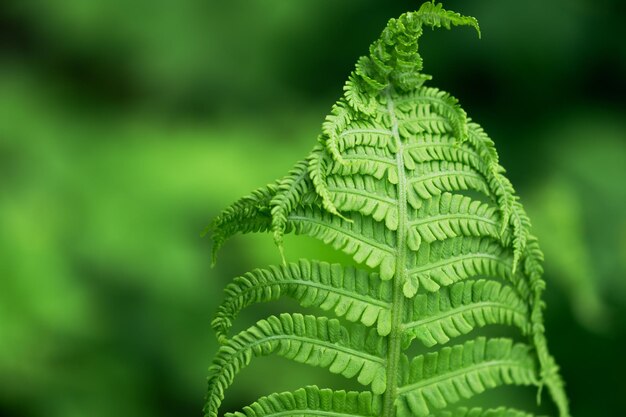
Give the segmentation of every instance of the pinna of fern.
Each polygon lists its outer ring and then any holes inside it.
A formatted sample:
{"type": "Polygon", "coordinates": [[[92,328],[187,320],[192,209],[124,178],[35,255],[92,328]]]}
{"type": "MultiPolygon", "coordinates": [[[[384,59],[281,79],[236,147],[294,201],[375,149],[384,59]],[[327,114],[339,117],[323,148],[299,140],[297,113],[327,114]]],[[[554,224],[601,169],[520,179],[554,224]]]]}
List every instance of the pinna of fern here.
{"type": "Polygon", "coordinates": [[[425,27],[473,26],[480,34],[477,20],[444,9],[433,1],[390,21],[380,37],[370,47],[368,55],[359,59],[344,88],[344,93],[322,125],[322,133],[309,156],[297,163],[285,177],[256,191],[225,209],[209,227],[214,243],[214,253],[230,237],[238,233],[270,232],[281,251],[283,264],[252,271],[232,281],[225,289],[226,296],[212,323],[221,345],[211,366],[205,416],[216,417],[227,388],[237,373],[256,357],[273,354],[357,380],[365,389],[360,392],[337,391],[315,387],[268,395],[231,416],[246,417],[276,416],[491,417],[530,417],[533,413],[509,408],[464,408],[461,402],[502,385],[536,386],[547,387],[560,417],[570,417],[568,403],[556,364],[548,350],[543,322],[543,255],[530,231],[530,222],[499,162],[494,143],[479,125],[471,121],[454,96],[424,84],[432,78],[424,74],[417,43],[425,27]],[[290,296],[305,307],[319,307],[332,317],[284,313],[264,319],[244,331],[229,337],[229,330],[240,311],[253,304],[277,299],[290,296]],[[282,254],[283,236],[287,233],[309,235],[352,257],[358,266],[331,264],[310,258],[288,263],[282,254]],[[482,327],[501,324],[517,329],[522,341],[476,335],[482,327]],[[408,350],[415,342],[434,350],[412,357],[408,350]],[[463,334],[465,342],[453,342],[463,334]]]}

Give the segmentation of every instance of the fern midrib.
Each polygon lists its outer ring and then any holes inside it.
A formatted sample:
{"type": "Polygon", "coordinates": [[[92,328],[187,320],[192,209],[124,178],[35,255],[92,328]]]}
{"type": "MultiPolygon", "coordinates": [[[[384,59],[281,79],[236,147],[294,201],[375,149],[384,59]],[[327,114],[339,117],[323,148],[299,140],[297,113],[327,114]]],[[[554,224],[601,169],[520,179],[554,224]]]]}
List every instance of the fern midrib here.
{"type": "Polygon", "coordinates": [[[447,380],[452,379],[471,372],[479,371],[490,368],[496,368],[500,367],[505,368],[517,368],[525,373],[532,373],[531,378],[532,383],[536,383],[536,376],[532,370],[528,368],[528,366],[519,360],[511,359],[505,359],[503,360],[496,360],[486,361],[435,376],[430,377],[415,383],[410,384],[403,386],[398,389],[399,394],[401,395],[407,392],[423,388],[430,385],[434,385],[447,380]]]}
{"type": "Polygon", "coordinates": [[[426,174],[419,175],[418,177],[411,178],[408,182],[412,185],[418,183],[423,182],[437,178],[446,177],[446,176],[457,177],[461,176],[465,178],[470,178],[478,180],[484,180],[484,176],[475,172],[458,170],[444,170],[440,171],[437,171],[426,174]]]}
{"type": "Polygon", "coordinates": [[[339,417],[362,417],[362,414],[351,414],[337,412],[314,410],[289,410],[283,411],[276,413],[269,414],[265,417],[283,417],[281,416],[293,417],[295,413],[298,417],[311,416],[316,416],[339,417]]]}
{"type": "Polygon", "coordinates": [[[469,261],[476,260],[490,260],[494,262],[506,266],[510,265],[507,262],[503,261],[496,255],[487,254],[481,253],[470,253],[466,254],[453,257],[445,258],[435,262],[429,263],[420,267],[413,268],[408,271],[411,274],[427,272],[453,264],[457,262],[469,261]]]}
{"type": "MultiPolygon", "coordinates": [[[[396,166],[396,160],[389,158],[384,157],[375,155],[371,155],[347,154],[343,156],[344,160],[355,160],[358,162],[366,161],[369,162],[377,162],[388,165],[393,168],[397,167],[396,166]]],[[[367,147],[362,145],[360,146],[367,147]]]]}
{"type": "Polygon", "coordinates": [[[459,306],[447,311],[419,320],[406,322],[403,327],[405,329],[412,329],[449,317],[469,311],[482,308],[493,307],[513,312],[515,314],[520,316],[524,319],[526,319],[526,311],[518,306],[513,306],[497,301],[481,301],[479,302],[473,302],[472,304],[459,306]]]}
{"type": "Polygon", "coordinates": [[[381,134],[391,136],[394,134],[391,130],[381,129],[347,129],[342,132],[339,136],[340,137],[344,137],[351,134],[369,133],[376,134],[381,134]]]}
{"type": "Polygon", "coordinates": [[[277,281],[258,284],[243,291],[238,292],[236,297],[233,297],[231,304],[235,302],[235,299],[243,297],[251,293],[259,291],[259,288],[264,288],[278,285],[281,286],[285,286],[297,284],[319,289],[355,299],[362,302],[378,306],[384,308],[390,308],[390,303],[369,296],[356,293],[355,292],[330,285],[326,285],[310,281],[300,280],[291,280],[288,282],[281,282],[277,281]]]}
{"type": "Polygon", "coordinates": [[[397,194],[398,198],[398,218],[396,266],[396,272],[393,283],[393,300],[391,308],[391,318],[392,322],[387,355],[387,388],[384,395],[383,406],[383,417],[393,417],[395,413],[395,401],[397,397],[398,382],[400,369],[400,361],[402,350],[402,330],[405,297],[404,299],[403,287],[407,274],[406,260],[407,254],[408,215],[407,210],[407,179],[405,173],[403,157],[404,153],[403,144],[400,137],[397,118],[392,93],[389,86],[386,91],[387,104],[392,126],[393,137],[397,144],[396,167],[398,174],[397,194]]]}
{"type": "Polygon", "coordinates": [[[355,233],[344,228],[340,228],[329,222],[325,222],[308,217],[294,215],[290,215],[288,218],[293,221],[299,221],[303,223],[310,223],[315,225],[333,230],[338,233],[346,235],[358,241],[363,242],[380,250],[392,255],[393,253],[392,248],[386,245],[383,245],[376,241],[372,239],[367,238],[361,234],[355,233]]]}
{"type": "Polygon", "coordinates": [[[403,118],[402,125],[409,124],[413,122],[441,122],[449,126],[448,120],[444,117],[435,113],[431,113],[427,116],[423,115],[416,115],[411,117],[403,118]]]}
{"type": "Polygon", "coordinates": [[[470,157],[476,159],[476,161],[480,161],[479,157],[474,150],[464,148],[454,143],[448,143],[441,141],[433,141],[429,142],[417,144],[413,144],[406,147],[409,151],[422,149],[426,149],[430,150],[439,148],[444,149],[451,149],[456,151],[463,155],[470,157]]]}
{"type": "Polygon", "coordinates": [[[396,200],[386,197],[375,194],[371,192],[356,189],[352,188],[342,187],[337,187],[329,186],[329,190],[333,192],[339,193],[356,195],[369,198],[373,200],[377,200],[377,201],[386,203],[390,205],[396,205],[396,200]]]}
{"type": "Polygon", "coordinates": [[[260,344],[282,339],[295,340],[314,345],[322,346],[330,349],[340,351],[351,356],[363,358],[362,359],[381,364],[386,363],[383,358],[373,355],[335,343],[322,341],[311,337],[288,335],[275,335],[273,336],[269,336],[251,343],[246,343],[244,346],[249,349],[260,344]]]}
{"type": "Polygon", "coordinates": [[[420,219],[409,222],[409,225],[413,227],[427,224],[432,223],[436,223],[442,220],[474,220],[481,223],[485,223],[495,227],[500,227],[500,222],[495,220],[489,219],[480,215],[475,214],[455,213],[449,213],[447,214],[429,215],[428,217],[420,218],[420,219]]]}

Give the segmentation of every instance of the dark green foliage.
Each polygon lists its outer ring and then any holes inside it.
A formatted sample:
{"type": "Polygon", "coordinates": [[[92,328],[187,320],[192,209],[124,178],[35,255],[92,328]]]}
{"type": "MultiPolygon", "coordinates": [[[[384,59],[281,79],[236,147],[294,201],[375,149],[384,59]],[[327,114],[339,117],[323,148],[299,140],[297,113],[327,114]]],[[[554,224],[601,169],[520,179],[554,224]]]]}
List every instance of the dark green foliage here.
{"type": "MultiPolygon", "coordinates": [[[[369,390],[361,394],[312,389],[267,396],[243,411],[245,416],[297,415],[308,416],[344,416],[425,417],[500,385],[522,385],[547,386],[562,417],[569,417],[567,401],[556,364],[548,352],[543,323],[543,255],[529,229],[531,224],[500,164],[493,143],[478,125],[471,122],[454,97],[423,83],[431,78],[423,74],[417,43],[425,27],[478,26],[475,19],[444,10],[441,5],[430,1],[416,11],[391,20],[379,38],[358,62],[345,87],[345,93],[328,115],[316,147],[285,178],[257,191],[225,210],[211,225],[216,249],[231,234],[270,230],[281,249],[283,233],[307,234],[353,257],[359,268],[308,260],[258,270],[237,279],[225,289],[227,296],[213,323],[222,345],[211,368],[206,416],[216,417],[226,389],[239,371],[255,356],[275,353],[301,363],[328,368],[331,372],[355,379],[369,390]],[[250,304],[277,299],[286,294],[306,306],[319,307],[353,323],[347,326],[336,319],[295,314],[273,316],[228,339],[227,332],[238,312],[250,304]],[[415,339],[428,347],[446,344],[452,339],[491,324],[513,326],[528,342],[515,344],[511,339],[477,337],[464,343],[411,358],[407,350],[415,339]]],[[[435,415],[457,417],[522,416],[527,414],[502,408],[447,411],[435,415]]]]}

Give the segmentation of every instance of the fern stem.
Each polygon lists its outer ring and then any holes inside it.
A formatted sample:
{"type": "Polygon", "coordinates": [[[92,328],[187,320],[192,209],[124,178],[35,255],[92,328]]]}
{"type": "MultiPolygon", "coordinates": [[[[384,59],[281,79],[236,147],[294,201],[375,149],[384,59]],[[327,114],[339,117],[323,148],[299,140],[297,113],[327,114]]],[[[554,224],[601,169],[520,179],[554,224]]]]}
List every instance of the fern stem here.
{"type": "Polygon", "coordinates": [[[389,86],[386,91],[387,104],[391,122],[393,136],[397,146],[396,162],[398,173],[398,220],[397,241],[396,274],[394,278],[392,303],[391,307],[392,325],[389,337],[387,359],[387,386],[383,402],[383,417],[393,417],[395,413],[395,401],[397,397],[400,362],[402,349],[403,315],[405,298],[403,291],[403,285],[406,280],[407,269],[406,265],[408,221],[407,210],[407,180],[404,167],[404,155],[402,143],[400,138],[395,108],[390,88],[389,86]]]}

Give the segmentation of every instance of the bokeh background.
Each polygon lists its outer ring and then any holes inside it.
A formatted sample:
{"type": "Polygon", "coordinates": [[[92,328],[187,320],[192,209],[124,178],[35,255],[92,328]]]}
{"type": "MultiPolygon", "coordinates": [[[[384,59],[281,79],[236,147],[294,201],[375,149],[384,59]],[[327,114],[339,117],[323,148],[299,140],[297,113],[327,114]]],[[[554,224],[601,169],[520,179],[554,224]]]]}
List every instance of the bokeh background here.
{"type": "MultiPolygon", "coordinates": [[[[280,260],[268,236],[242,236],[227,244],[216,268],[210,269],[210,242],[199,233],[220,209],[247,192],[282,175],[313,146],[323,120],[358,56],[364,53],[389,19],[420,4],[411,0],[177,0],[1,0],[0,5],[0,414],[15,417],[200,416],[206,385],[207,368],[218,345],[208,325],[229,279],[248,270],[280,260]]],[[[447,0],[444,6],[479,18],[484,37],[480,42],[469,28],[426,33],[421,44],[427,73],[435,75],[432,84],[453,93],[473,119],[482,124],[497,144],[502,161],[527,208],[546,254],[548,340],[565,376],[575,417],[622,416],[626,385],[626,30],[623,0],[447,0]]],[[[225,409],[242,406],[267,393],[313,383],[341,387],[343,381],[327,377],[326,372],[264,357],[245,370],[228,394],[225,409]]],[[[289,238],[287,256],[338,257],[315,242],[289,238]]],[[[269,313],[295,307],[287,301],[245,311],[241,327],[269,313]]],[[[502,389],[495,394],[533,400],[533,391],[518,395],[502,389]]]]}

